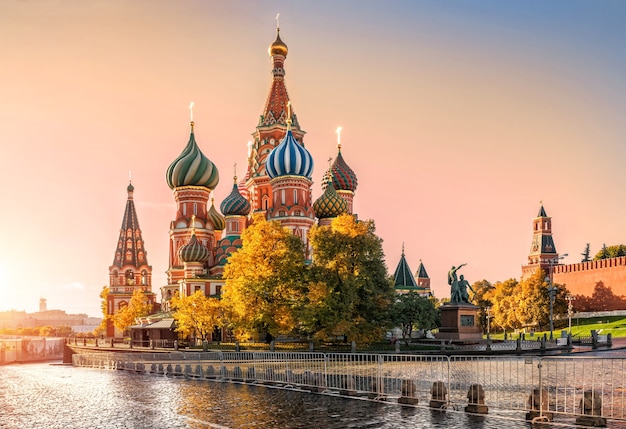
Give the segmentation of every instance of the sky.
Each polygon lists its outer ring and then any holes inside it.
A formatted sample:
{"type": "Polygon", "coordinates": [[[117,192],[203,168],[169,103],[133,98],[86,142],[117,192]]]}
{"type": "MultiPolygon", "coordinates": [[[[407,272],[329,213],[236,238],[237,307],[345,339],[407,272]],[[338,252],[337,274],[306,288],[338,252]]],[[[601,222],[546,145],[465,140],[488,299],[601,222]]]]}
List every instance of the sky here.
{"type": "Polygon", "coordinates": [[[153,291],[166,284],[169,224],[177,207],[164,178],[167,167],[181,152],[189,139],[190,101],[194,102],[195,137],[203,153],[219,167],[221,180],[214,193],[217,205],[230,193],[234,163],[245,166],[247,147],[270,89],[271,63],[266,49],[275,38],[276,14],[280,13],[281,38],[288,46],[285,80],[293,107],[306,134],[304,141],[315,160],[313,199],[321,195],[320,183],[329,157],[336,156],[336,127],[341,126],[342,155],[359,178],[353,207],[360,219],[373,219],[383,244],[388,270],[393,274],[403,249],[413,272],[423,260],[437,298],[450,296],[445,276],[452,265],[468,263],[461,271],[470,282],[486,279],[493,282],[519,277],[530,250],[533,220],[542,202],[553,223],[553,238],[566,263],[578,262],[587,242],[595,254],[603,245],[626,243],[626,175],[623,168],[626,151],[626,2],[603,0],[348,1],[295,1],[35,0],[5,0],[0,3],[0,310],[38,311],[39,298],[47,298],[48,308],[100,316],[100,292],[108,279],[127,197],[126,188],[131,170],[135,204],[153,274],[153,291]]]}

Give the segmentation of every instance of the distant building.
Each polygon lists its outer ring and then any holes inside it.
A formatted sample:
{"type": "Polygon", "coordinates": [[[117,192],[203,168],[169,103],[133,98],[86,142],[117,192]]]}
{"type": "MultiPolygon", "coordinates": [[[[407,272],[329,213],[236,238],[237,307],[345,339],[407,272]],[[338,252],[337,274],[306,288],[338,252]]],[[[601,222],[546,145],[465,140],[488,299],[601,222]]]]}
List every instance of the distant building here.
{"type": "Polygon", "coordinates": [[[531,276],[540,268],[547,276],[551,277],[554,284],[564,285],[572,295],[591,296],[597,283],[602,281],[606,287],[610,286],[615,296],[626,296],[626,257],[618,257],[594,261],[565,264],[559,263],[560,259],[552,235],[552,220],[547,214],[542,204],[538,214],[533,220],[533,236],[527,265],[522,266],[522,280],[531,276]]]}
{"type": "Polygon", "coordinates": [[[36,328],[46,326],[54,327],[67,326],[71,327],[74,332],[91,332],[101,323],[101,319],[90,317],[85,314],[68,314],[62,310],[47,310],[46,299],[40,298],[40,312],[28,313],[24,311],[8,311],[0,312],[0,328],[12,329],[29,328],[36,328]]]}

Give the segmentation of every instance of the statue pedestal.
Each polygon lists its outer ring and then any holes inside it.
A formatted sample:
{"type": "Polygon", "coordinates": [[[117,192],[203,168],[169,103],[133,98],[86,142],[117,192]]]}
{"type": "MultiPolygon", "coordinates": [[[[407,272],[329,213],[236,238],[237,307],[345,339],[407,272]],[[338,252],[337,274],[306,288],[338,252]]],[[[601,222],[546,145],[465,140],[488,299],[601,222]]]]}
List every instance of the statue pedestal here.
{"type": "Polygon", "coordinates": [[[441,307],[441,326],[439,329],[439,333],[434,336],[438,339],[465,340],[473,340],[482,339],[482,330],[479,324],[479,320],[477,315],[479,308],[471,304],[459,303],[444,303],[441,307]]]}

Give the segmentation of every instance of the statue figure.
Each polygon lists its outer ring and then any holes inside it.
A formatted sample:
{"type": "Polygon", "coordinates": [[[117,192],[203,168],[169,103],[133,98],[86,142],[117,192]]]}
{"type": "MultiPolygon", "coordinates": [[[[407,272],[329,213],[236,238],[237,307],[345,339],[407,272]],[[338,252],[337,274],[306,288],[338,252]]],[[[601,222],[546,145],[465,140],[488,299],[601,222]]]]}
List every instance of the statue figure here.
{"type": "Polygon", "coordinates": [[[458,289],[461,301],[460,302],[466,303],[470,303],[469,293],[468,292],[468,287],[474,294],[476,293],[469,283],[465,278],[464,280],[464,275],[460,275],[458,283],[458,289]]]}
{"type": "Polygon", "coordinates": [[[452,266],[448,274],[448,283],[451,287],[451,296],[450,303],[459,303],[463,302],[461,292],[459,286],[459,282],[457,276],[457,271],[464,266],[468,264],[465,263],[458,266],[459,267],[452,266]]]}

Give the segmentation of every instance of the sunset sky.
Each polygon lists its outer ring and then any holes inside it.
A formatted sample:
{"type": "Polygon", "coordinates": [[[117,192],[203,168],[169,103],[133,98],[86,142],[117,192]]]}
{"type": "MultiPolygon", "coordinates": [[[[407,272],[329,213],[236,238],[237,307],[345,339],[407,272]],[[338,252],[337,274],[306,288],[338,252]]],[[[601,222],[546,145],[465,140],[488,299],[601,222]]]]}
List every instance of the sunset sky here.
{"type": "Polygon", "coordinates": [[[221,180],[214,194],[217,205],[231,190],[234,163],[245,166],[247,144],[261,114],[271,83],[271,63],[266,49],[275,37],[275,13],[280,12],[281,37],[290,49],[285,63],[287,88],[301,127],[308,133],[303,140],[315,159],[314,200],[321,194],[320,182],[329,158],[336,155],[336,127],[342,126],[342,154],[359,178],[354,208],[360,219],[375,219],[391,274],[396,268],[404,242],[406,258],[414,272],[422,258],[437,297],[450,296],[445,276],[451,265],[469,263],[461,270],[469,281],[519,278],[531,245],[532,221],[542,202],[551,218],[557,251],[570,254],[564,262],[577,262],[588,241],[594,254],[603,246],[626,242],[626,2],[597,0],[453,1],[326,1],[5,0],[0,3],[0,234],[0,310],[37,311],[40,297],[48,300],[48,308],[100,316],[99,292],[107,282],[127,197],[126,190],[131,169],[136,207],[153,275],[153,291],[166,283],[169,222],[175,217],[175,202],[165,180],[165,171],[189,141],[189,103],[193,100],[196,139],[203,153],[219,167],[221,180]]]}

